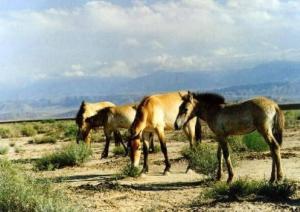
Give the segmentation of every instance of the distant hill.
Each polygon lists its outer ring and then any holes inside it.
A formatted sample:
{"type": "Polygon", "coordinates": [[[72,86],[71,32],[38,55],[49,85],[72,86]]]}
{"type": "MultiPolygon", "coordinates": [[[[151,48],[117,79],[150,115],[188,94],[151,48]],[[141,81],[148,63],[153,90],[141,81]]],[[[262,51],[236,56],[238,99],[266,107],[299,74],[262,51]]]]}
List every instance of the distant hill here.
{"type": "Polygon", "coordinates": [[[279,61],[259,65],[252,68],[241,70],[227,70],[215,72],[211,71],[187,72],[174,72],[162,71],[153,73],[132,79],[123,77],[103,78],[91,77],[71,78],[47,79],[32,83],[21,89],[14,89],[6,90],[0,98],[0,120],[9,119],[61,117],[65,116],[72,117],[76,112],[82,100],[94,102],[99,101],[111,101],[117,104],[139,101],[144,95],[153,93],[179,90],[208,91],[212,91],[220,93],[233,100],[240,99],[244,99],[260,95],[272,97],[278,101],[285,102],[300,101],[300,63],[279,61]]]}

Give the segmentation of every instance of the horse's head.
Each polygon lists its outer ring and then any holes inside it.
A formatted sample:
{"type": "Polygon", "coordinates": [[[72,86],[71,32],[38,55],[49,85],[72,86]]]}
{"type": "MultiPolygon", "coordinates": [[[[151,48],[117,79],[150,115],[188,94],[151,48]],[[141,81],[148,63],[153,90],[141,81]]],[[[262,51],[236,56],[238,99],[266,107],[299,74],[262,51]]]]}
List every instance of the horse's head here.
{"type": "Polygon", "coordinates": [[[189,90],[188,93],[188,94],[182,96],[179,92],[180,97],[181,95],[182,101],[182,102],[179,108],[179,111],[177,117],[175,121],[174,126],[176,130],[180,130],[186,123],[196,116],[196,105],[198,101],[197,100],[193,98],[193,92],[192,94],[189,90]]]}
{"type": "Polygon", "coordinates": [[[76,142],[79,143],[81,139],[82,141],[83,139],[83,133],[82,133],[84,130],[86,126],[85,125],[85,119],[86,105],[85,101],[81,101],[83,102],[81,104],[79,110],[76,116],[75,120],[78,127],[77,137],[76,138],[76,142]]]}
{"type": "Polygon", "coordinates": [[[129,149],[131,162],[134,167],[137,167],[139,164],[141,153],[141,132],[136,134],[130,133],[131,135],[129,139],[128,146],[130,147],[129,149]]]}

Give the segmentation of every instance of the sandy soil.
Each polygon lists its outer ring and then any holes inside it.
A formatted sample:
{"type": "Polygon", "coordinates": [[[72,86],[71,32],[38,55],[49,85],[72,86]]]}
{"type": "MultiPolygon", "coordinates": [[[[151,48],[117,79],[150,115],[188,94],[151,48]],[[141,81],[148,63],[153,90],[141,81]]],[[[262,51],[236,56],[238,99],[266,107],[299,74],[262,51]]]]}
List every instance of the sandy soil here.
{"type": "MultiPolygon", "coordinates": [[[[168,150],[172,165],[171,173],[165,177],[162,173],[164,168],[163,157],[162,153],[151,154],[149,157],[149,173],[139,178],[128,178],[117,180],[116,176],[125,164],[129,163],[129,159],[124,157],[115,157],[110,153],[109,158],[100,160],[100,153],[103,147],[103,143],[97,143],[93,144],[93,159],[80,167],[74,167],[51,171],[47,171],[35,173],[38,177],[49,178],[55,180],[55,187],[62,189],[67,193],[71,200],[87,209],[87,211],[300,211],[300,196],[299,191],[292,201],[280,203],[275,203],[264,201],[214,202],[200,205],[195,203],[202,191],[207,188],[207,184],[206,177],[191,171],[185,174],[187,163],[180,154],[180,150],[189,143],[171,140],[168,143],[168,150]]],[[[30,138],[20,138],[13,141],[15,145],[11,147],[8,154],[0,157],[7,157],[12,160],[18,161],[29,170],[32,168],[31,161],[66,144],[63,141],[56,144],[44,144],[36,145],[27,143],[30,138]],[[17,153],[14,150],[18,148],[21,152],[17,153]]],[[[286,130],[284,141],[282,152],[283,158],[283,166],[287,178],[300,182],[300,130],[295,129],[286,130]]],[[[243,177],[247,177],[253,179],[268,179],[271,171],[271,160],[268,153],[257,153],[255,154],[249,154],[242,160],[238,164],[235,168],[236,178],[243,177]]],[[[9,146],[12,142],[11,139],[2,139],[0,144],[9,146]]],[[[224,179],[227,177],[225,172],[224,179]]],[[[169,138],[173,136],[170,133],[169,138]]]]}

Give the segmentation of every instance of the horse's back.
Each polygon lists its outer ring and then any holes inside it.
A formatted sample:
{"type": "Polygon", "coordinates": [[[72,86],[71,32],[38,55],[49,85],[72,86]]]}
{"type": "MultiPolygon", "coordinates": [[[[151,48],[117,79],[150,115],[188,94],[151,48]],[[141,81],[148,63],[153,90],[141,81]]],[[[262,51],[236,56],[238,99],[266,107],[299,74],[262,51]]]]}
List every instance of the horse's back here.
{"type": "Polygon", "coordinates": [[[121,105],[109,108],[109,110],[111,114],[110,124],[117,128],[129,128],[134,119],[135,115],[136,115],[136,111],[134,108],[135,104],[128,104],[124,105],[121,105]]]}
{"type": "MultiPolygon", "coordinates": [[[[143,103],[143,110],[146,110],[148,116],[147,119],[148,125],[153,125],[150,127],[154,127],[158,125],[162,125],[167,129],[172,129],[178,113],[180,104],[182,103],[182,100],[180,95],[179,92],[172,92],[173,93],[156,94],[149,96],[143,103]]],[[[180,92],[183,96],[186,92],[180,92]]]]}

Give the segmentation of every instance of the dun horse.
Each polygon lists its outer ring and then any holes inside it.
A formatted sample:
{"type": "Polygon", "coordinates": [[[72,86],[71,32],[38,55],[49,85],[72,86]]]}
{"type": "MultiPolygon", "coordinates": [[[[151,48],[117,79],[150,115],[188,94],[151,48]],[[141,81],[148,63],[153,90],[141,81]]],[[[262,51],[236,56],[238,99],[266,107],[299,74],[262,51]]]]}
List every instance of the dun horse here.
{"type": "Polygon", "coordinates": [[[281,180],[283,176],[283,173],[281,165],[281,160],[280,147],[282,143],[282,134],[284,126],[284,116],[278,105],[271,100],[264,97],[258,97],[241,103],[229,105],[225,104],[225,98],[217,94],[201,93],[190,93],[190,92],[182,98],[183,102],[180,106],[178,115],[175,124],[175,128],[179,129],[187,122],[196,116],[206,121],[211,130],[216,134],[218,143],[218,152],[217,150],[218,163],[217,180],[221,180],[222,170],[222,152],[225,159],[228,171],[228,177],[227,182],[230,183],[234,176],[228,148],[228,144],[226,140],[227,136],[232,135],[240,135],[249,133],[256,130],[264,137],[270,148],[272,159],[272,169],[270,181],[281,180]]]}
{"type": "MultiPolygon", "coordinates": [[[[111,107],[107,107],[101,110],[100,110],[94,115],[86,119],[85,123],[86,127],[85,128],[85,133],[82,134],[86,135],[92,129],[99,128],[97,127],[103,126],[104,133],[106,138],[106,142],[105,147],[101,156],[102,158],[106,158],[108,155],[109,150],[109,146],[113,131],[114,132],[119,132],[119,129],[122,128],[129,129],[134,119],[136,112],[136,107],[133,103],[128,105],[124,105],[111,107]]],[[[149,134],[145,134],[145,139],[148,135],[147,139],[149,139],[152,143],[153,136],[149,134]]],[[[124,144],[121,137],[117,138],[119,139],[123,146],[127,153],[127,148],[124,144]]]]}
{"type": "MultiPolygon", "coordinates": [[[[160,143],[161,149],[164,155],[166,168],[165,166],[164,175],[169,171],[171,166],[168,157],[167,149],[164,132],[166,130],[173,130],[176,117],[178,113],[179,107],[182,102],[182,100],[178,92],[170,93],[154,95],[144,98],[139,105],[137,109],[137,113],[134,120],[130,130],[131,138],[131,148],[130,155],[133,166],[138,166],[140,158],[141,152],[140,150],[141,146],[141,140],[140,142],[141,134],[145,131],[150,131],[155,132],[158,136],[160,143]]],[[[201,136],[200,122],[196,121],[196,118],[184,125],[184,132],[188,137],[190,141],[190,145],[192,146],[196,140],[200,140],[201,136]],[[194,132],[196,127],[196,133],[194,132]]],[[[143,172],[148,172],[148,154],[149,144],[145,141],[143,141],[143,147],[144,159],[143,172]]]]}
{"type": "MultiPolygon", "coordinates": [[[[97,112],[98,111],[107,107],[112,107],[116,105],[107,101],[95,103],[87,103],[83,101],[80,106],[79,110],[76,116],[76,123],[78,127],[78,131],[76,140],[78,144],[80,140],[84,139],[85,143],[89,145],[90,145],[90,130],[87,130],[86,122],[86,119],[96,114],[97,112]]],[[[120,135],[119,131],[115,131],[114,133],[115,137],[116,145],[119,145],[120,141],[120,135]]]]}

